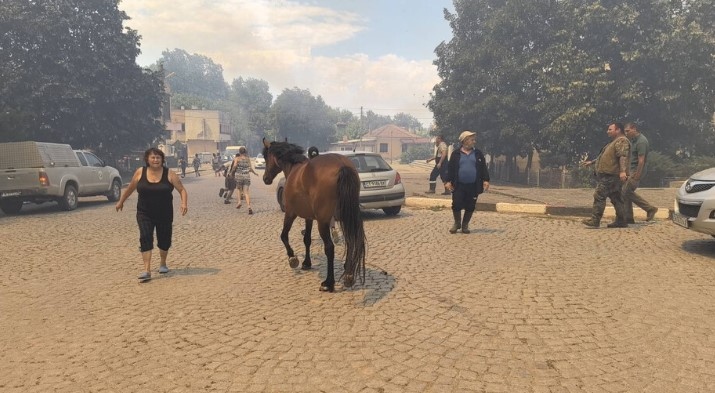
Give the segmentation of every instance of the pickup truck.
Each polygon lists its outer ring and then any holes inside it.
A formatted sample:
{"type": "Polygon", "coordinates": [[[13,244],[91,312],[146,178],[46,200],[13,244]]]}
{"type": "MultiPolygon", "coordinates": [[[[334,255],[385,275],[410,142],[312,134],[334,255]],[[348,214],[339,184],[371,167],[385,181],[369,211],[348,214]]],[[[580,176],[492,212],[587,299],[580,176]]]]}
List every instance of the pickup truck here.
{"type": "Polygon", "coordinates": [[[104,195],[111,201],[117,201],[121,193],[122,182],[118,170],[106,164],[91,152],[82,150],[73,150],[70,145],[29,141],[0,143],[0,209],[6,214],[17,214],[25,202],[38,203],[56,201],[63,210],[73,210],[77,207],[78,197],[104,195]]]}

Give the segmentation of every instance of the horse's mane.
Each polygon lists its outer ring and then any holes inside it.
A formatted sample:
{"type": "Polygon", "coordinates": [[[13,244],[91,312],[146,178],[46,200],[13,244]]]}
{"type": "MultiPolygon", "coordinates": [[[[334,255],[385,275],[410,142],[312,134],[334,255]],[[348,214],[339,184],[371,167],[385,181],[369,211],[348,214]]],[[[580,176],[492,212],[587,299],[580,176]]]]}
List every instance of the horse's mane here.
{"type": "Polygon", "coordinates": [[[299,163],[308,159],[304,154],[305,151],[303,147],[285,142],[272,142],[268,150],[271,154],[275,156],[278,160],[293,164],[299,163]]]}

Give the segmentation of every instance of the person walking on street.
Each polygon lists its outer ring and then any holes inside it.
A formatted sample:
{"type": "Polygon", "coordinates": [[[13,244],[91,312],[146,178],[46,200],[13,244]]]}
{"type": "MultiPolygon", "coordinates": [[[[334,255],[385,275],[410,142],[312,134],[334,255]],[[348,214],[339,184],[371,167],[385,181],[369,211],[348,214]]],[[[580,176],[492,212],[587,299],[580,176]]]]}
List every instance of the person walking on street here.
{"type": "Polygon", "coordinates": [[[634,223],[633,204],[635,204],[646,212],[646,221],[652,221],[657,213],[658,209],[650,204],[643,198],[635,192],[639,185],[640,179],[646,174],[647,166],[647,159],[649,151],[649,143],[646,137],[640,133],[635,123],[630,122],[625,125],[625,135],[631,141],[630,167],[628,179],[624,184],[622,191],[624,199],[626,223],[634,223]]]}
{"type": "MultiPolygon", "coordinates": [[[[448,148],[442,135],[437,135],[435,138],[435,152],[433,157],[426,160],[427,163],[435,160],[435,165],[430,174],[429,179],[429,190],[425,192],[428,194],[434,194],[436,191],[436,181],[438,176],[444,184],[446,178],[448,154],[448,148]]],[[[446,188],[442,195],[447,195],[451,193],[446,188]]]]}
{"type": "Polygon", "coordinates": [[[608,224],[607,228],[624,228],[628,226],[626,219],[625,207],[622,194],[622,187],[627,178],[628,165],[630,156],[630,144],[623,131],[623,124],[614,122],[608,126],[607,133],[612,141],[605,145],[596,159],[584,162],[585,166],[595,165],[595,171],[597,183],[593,197],[594,199],[591,218],[582,220],[583,225],[598,228],[606,206],[606,198],[610,199],[616,211],[616,220],[608,224]]]}
{"type": "Polygon", "coordinates": [[[445,185],[446,189],[452,192],[452,208],[454,223],[449,232],[453,234],[460,230],[466,234],[470,233],[469,224],[475,209],[478,195],[488,190],[490,179],[485,158],[482,152],[475,148],[476,142],[476,133],[469,131],[463,131],[458,138],[462,146],[453,152],[449,158],[445,185]],[[460,215],[464,209],[464,218],[460,215]]]}
{"type": "Polygon", "coordinates": [[[181,171],[181,177],[184,178],[186,173],[187,163],[186,159],[182,157],[179,160],[179,164],[181,171]]]}
{"type": "Polygon", "coordinates": [[[216,177],[220,177],[221,175],[221,167],[222,167],[220,159],[220,155],[216,153],[212,153],[212,169],[214,172],[216,177]]]}
{"type": "Polygon", "coordinates": [[[149,148],[144,155],[146,166],[137,169],[125,191],[121,196],[115,207],[117,212],[122,211],[127,198],[137,189],[138,195],[136,219],[138,224],[140,236],[140,249],[144,267],[144,271],[138,278],[140,282],[145,282],[151,279],[151,259],[154,246],[154,232],[156,232],[157,246],[159,250],[160,260],[159,273],[168,273],[167,261],[168,251],[172,243],[173,205],[173,189],[177,190],[181,198],[180,212],[182,216],[187,213],[188,195],[175,171],[171,171],[164,166],[165,156],[163,152],[156,148],[149,148]]]}
{"type": "Polygon", "coordinates": [[[235,175],[236,171],[236,159],[240,157],[240,153],[237,153],[234,159],[229,167],[227,167],[224,175],[225,179],[225,188],[221,188],[219,195],[220,196],[224,197],[224,204],[229,204],[232,196],[237,186],[235,175]]]}
{"type": "Polygon", "coordinates": [[[198,153],[196,153],[194,158],[192,162],[193,167],[195,172],[195,176],[200,176],[200,174],[199,169],[201,164],[201,160],[199,157],[198,153]]]}
{"type": "Polygon", "coordinates": [[[236,184],[239,191],[239,195],[237,207],[235,208],[240,209],[242,205],[241,199],[244,197],[248,206],[248,214],[254,214],[251,206],[249,189],[250,185],[250,172],[257,176],[258,176],[257,172],[253,168],[253,167],[245,147],[241,147],[239,150],[239,155],[233,161],[232,165],[235,169],[236,184]]]}

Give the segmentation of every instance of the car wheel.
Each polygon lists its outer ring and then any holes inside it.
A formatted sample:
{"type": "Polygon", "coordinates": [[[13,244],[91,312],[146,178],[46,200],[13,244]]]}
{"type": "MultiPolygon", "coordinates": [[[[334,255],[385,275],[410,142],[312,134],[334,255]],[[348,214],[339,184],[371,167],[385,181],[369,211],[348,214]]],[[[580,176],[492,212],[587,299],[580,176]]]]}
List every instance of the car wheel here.
{"type": "Polygon", "coordinates": [[[108,200],[112,202],[114,202],[118,201],[121,195],[121,183],[120,181],[115,179],[112,183],[112,185],[110,191],[107,195],[108,200]]]}
{"type": "Polygon", "coordinates": [[[59,201],[59,205],[62,210],[69,211],[76,209],[78,202],[77,190],[74,185],[68,184],[65,189],[63,196],[59,201]]]}
{"type": "Polygon", "coordinates": [[[15,199],[11,198],[12,199],[5,199],[0,202],[0,208],[6,215],[16,214],[22,209],[23,201],[19,199],[15,199]]]}
{"type": "Polygon", "coordinates": [[[398,214],[401,210],[401,206],[392,206],[394,207],[389,207],[383,208],[384,213],[388,216],[393,216],[398,214]]]}
{"type": "Polygon", "coordinates": [[[282,212],[285,212],[285,208],[283,198],[284,187],[280,187],[277,191],[277,200],[279,205],[282,212]]]}

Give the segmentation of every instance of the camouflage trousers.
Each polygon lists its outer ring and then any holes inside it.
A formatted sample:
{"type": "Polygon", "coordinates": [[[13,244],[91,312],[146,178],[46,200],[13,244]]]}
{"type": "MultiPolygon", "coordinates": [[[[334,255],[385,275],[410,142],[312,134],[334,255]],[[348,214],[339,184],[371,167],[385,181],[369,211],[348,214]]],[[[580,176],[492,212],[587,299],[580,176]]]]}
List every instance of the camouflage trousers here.
{"type": "Polygon", "coordinates": [[[594,199],[592,213],[592,219],[596,222],[600,222],[606,206],[606,199],[609,198],[616,211],[616,221],[621,222],[625,222],[625,208],[622,190],[622,183],[618,175],[601,174],[597,174],[597,183],[594,195],[594,199]]]}

